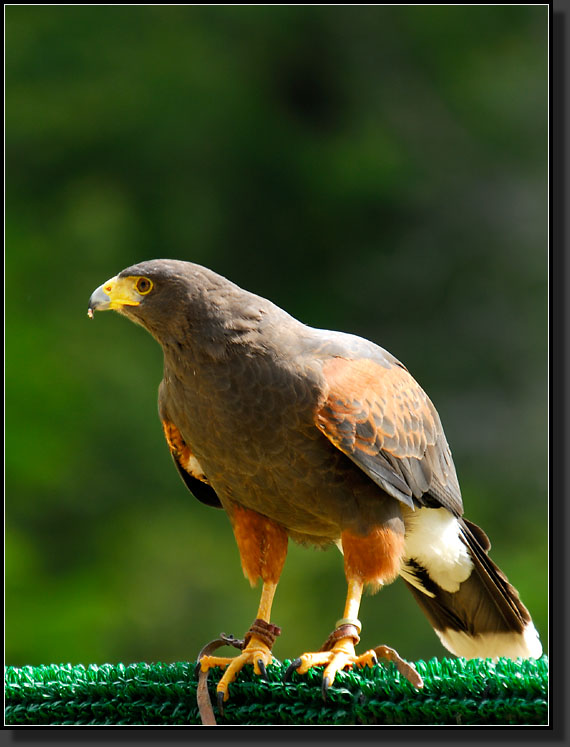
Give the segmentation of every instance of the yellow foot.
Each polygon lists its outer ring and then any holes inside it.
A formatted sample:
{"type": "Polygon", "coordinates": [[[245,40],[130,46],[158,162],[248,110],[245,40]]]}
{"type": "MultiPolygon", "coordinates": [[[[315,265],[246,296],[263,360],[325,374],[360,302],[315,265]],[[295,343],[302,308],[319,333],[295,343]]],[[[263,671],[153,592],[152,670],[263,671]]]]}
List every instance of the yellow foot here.
{"type": "Polygon", "coordinates": [[[374,667],[377,663],[379,657],[394,662],[399,672],[417,688],[423,687],[423,682],[420,676],[412,665],[406,662],[392,649],[386,646],[379,646],[356,656],[352,637],[338,639],[330,650],[304,654],[292,662],[285,674],[286,681],[294,671],[300,674],[304,674],[313,667],[325,665],[323,676],[322,691],[325,699],[330,686],[334,681],[337,673],[341,670],[355,666],[361,667],[365,666],[374,667]]]}
{"type": "Polygon", "coordinates": [[[221,657],[210,655],[202,656],[199,661],[201,672],[207,672],[212,668],[217,666],[226,669],[217,686],[217,700],[219,708],[223,711],[223,702],[229,698],[229,684],[234,681],[243,667],[248,664],[253,664],[255,674],[267,677],[266,668],[273,660],[271,651],[267,645],[256,636],[252,635],[246,647],[237,657],[221,657]]]}

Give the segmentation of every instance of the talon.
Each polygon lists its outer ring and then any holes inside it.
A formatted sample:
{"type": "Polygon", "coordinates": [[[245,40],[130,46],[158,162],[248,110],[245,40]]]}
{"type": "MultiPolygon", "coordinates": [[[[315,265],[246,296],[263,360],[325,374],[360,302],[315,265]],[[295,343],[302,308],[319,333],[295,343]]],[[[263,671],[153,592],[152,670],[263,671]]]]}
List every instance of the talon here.
{"type": "Polygon", "coordinates": [[[301,659],[302,658],[298,657],[293,660],[287,669],[284,675],[283,680],[285,682],[289,681],[290,677],[292,676],[293,672],[297,670],[301,664],[301,659]]]}
{"type": "Polygon", "coordinates": [[[322,696],[324,701],[328,700],[327,699],[327,696],[330,685],[330,680],[328,676],[324,676],[323,678],[322,685],[322,696]]]}
{"type": "Polygon", "coordinates": [[[370,650],[360,656],[356,663],[359,668],[362,668],[366,666],[372,668],[378,664],[378,658],[374,650],[370,650]]]}
{"type": "Polygon", "coordinates": [[[223,691],[218,691],[217,694],[217,704],[219,712],[221,716],[224,716],[224,708],[225,692],[223,691]]]}
{"type": "Polygon", "coordinates": [[[261,676],[264,680],[268,681],[268,677],[266,668],[265,664],[262,659],[258,659],[257,663],[260,673],[261,676]]]}

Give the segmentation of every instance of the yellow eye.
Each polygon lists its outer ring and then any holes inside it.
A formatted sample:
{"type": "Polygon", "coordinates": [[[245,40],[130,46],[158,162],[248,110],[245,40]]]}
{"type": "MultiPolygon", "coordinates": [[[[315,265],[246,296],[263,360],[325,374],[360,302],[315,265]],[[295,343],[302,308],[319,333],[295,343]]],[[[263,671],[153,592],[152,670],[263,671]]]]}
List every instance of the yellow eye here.
{"type": "Polygon", "coordinates": [[[146,295],[152,290],[153,284],[151,280],[145,277],[141,277],[137,279],[135,287],[138,292],[142,295],[146,295]]]}

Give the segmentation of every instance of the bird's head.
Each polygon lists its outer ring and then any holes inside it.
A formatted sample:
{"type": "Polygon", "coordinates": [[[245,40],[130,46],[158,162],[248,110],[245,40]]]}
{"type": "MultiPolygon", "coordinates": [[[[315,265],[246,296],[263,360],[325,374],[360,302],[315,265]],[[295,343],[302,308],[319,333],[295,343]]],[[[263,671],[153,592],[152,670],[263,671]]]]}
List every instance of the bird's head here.
{"type": "Polygon", "coordinates": [[[218,351],[232,335],[237,334],[243,337],[243,333],[256,325],[261,317],[261,308],[270,303],[245,291],[218,274],[197,264],[176,260],[159,259],[147,261],[128,267],[98,287],[89,300],[88,315],[92,319],[95,311],[114,310],[143,326],[164,346],[171,342],[200,344],[218,351]]]}
{"type": "Polygon", "coordinates": [[[213,278],[225,279],[198,265],[184,261],[160,259],[147,261],[126,268],[117,275],[109,279],[94,291],[89,301],[88,314],[92,319],[95,311],[115,310],[144,327],[163,343],[176,331],[182,332],[189,323],[204,315],[204,296],[213,285],[218,285],[213,278]]]}

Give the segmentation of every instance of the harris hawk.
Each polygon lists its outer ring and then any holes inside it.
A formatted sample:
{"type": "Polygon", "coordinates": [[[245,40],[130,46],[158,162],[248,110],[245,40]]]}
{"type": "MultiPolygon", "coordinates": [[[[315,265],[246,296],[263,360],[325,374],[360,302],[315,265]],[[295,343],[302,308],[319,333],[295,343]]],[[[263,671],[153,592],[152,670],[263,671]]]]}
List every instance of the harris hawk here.
{"type": "Polygon", "coordinates": [[[244,573],[252,585],[262,578],[261,601],[242,653],[233,658],[205,656],[200,659],[202,672],[216,665],[226,669],[217,687],[219,705],[228,697],[228,686],[247,663],[260,675],[272,659],[271,648],[279,629],[270,622],[272,602],[287,553],[288,540],[319,547],[336,544],[342,552],[348,589],[343,614],[321,650],[295,658],[290,668],[302,673],[322,664],[324,693],[341,668],[374,664],[378,655],[394,660],[411,682],[421,687],[420,676],[391,649],[382,646],[358,655],[355,651],[361,629],[358,613],[364,587],[377,590],[401,576],[446,648],[461,657],[539,657],[543,649],[530,616],[516,590],[488,556],[489,540],[480,528],[463,517],[462,499],[452,457],[436,408],[402,363],[376,344],[354,335],[308,327],[268,300],[244,290],[215,272],[196,264],[174,260],[152,260],[128,267],[93,291],[87,314],[112,308],[145,328],[161,344],[164,354],[164,375],[159,387],[159,414],[172,458],[187,487],[200,502],[226,510],[235,536],[244,573]]]}

